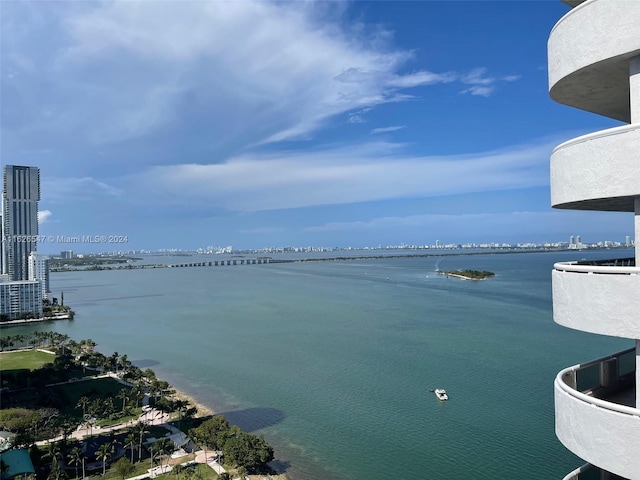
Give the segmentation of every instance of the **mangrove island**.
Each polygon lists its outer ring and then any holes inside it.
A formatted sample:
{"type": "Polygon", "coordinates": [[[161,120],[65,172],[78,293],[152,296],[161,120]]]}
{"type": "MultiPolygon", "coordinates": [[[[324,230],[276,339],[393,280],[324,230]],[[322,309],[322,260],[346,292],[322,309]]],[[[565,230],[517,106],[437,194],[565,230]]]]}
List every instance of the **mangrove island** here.
{"type": "Polygon", "coordinates": [[[495,272],[487,271],[469,270],[439,271],[438,274],[442,275],[451,276],[464,279],[475,280],[483,280],[490,277],[495,276],[495,272]]]}

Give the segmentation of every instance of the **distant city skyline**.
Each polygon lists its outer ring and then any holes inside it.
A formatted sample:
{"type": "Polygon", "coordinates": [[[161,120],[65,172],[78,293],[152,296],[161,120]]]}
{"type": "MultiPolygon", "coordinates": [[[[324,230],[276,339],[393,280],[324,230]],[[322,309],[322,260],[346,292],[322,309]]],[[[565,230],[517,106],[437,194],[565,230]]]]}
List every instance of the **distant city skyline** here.
{"type": "MultiPolygon", "coordinates": [[[[549,157],[556,144],[581,134],[616,126],[619,122],[554,104],[548,97],[545,44],[550,30],[568,8],[559,2],[143,2],[0,2],[1,80],[2,164],[36,165],[41,169],[40,235],[99,239],[85,248],[89,251],[176,248],[193,249],[207,245],[233,245],[239,249],[291,244],[335,246],[485,242],[555,242],[580,232],[585,242],[607,238],[620,241],[633,233],[633,215],[551,210],[549,187],[549,157]],[[117,246],[99,241],[111,237],[127,238],[117,246]]],[[[64,244],[41,242],[38,250],[52,254],[67,249],[64,244]]]]}
{"type": "Polygon", "coordinates": [[[421,250],[482,249],[583,249],[606,248],[633,248],[634,242],[629,235],[623,240],[599,240],[591,242],[583,242],[579,236],[572,236],[565,241],[534,243],[536,242],[524,242],[514,243],[500,242],[476,243],[472,242],[452,243],[445,243],[437,241],[433,244],[410,244],[402,243],[395,245],[356,245],[334,246],[310,245],[303,246],[297,245],[286,245],[255,248],[235,248],[231,245],[225,246],[215,246],[211,245],[188,249],[177,247],[173,247],[157,249],[130,249],[96,250],[91,247],[95,242],[80,237],[70,238],[66,237],[63,242],[69,249],[48,253],[55,258],[68,259],[86,255],[117,255],[189,253],[210,254],[225,254],[229,255],[239,253],[314,252],[384,250],[421,250]]]}

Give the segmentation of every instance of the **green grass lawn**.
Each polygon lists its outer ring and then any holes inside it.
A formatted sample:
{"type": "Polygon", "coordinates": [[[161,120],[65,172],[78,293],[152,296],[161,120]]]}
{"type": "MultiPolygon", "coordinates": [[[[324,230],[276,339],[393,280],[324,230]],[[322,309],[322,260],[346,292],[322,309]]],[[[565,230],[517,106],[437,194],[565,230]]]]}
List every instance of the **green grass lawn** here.
{"type": "MultiPolygon", "coordinates": [[[[180,480],[188,479],[211,480],[215,480],[219,477],[212,468],[206,465],[202,464],[198,464],[189,468],[190,472],[184,472],[180,474],[180,480]]],[[[160,480],[176,480],[176,477],[175,473],[171,472],[169,473],[160,475],[155,479],[160,480]]]]}
{"type": "Polygon", "coordinates": [[[52,363],[56,355],[36,350],[24,351],[0,352],[0,371],[19,370],[35,370],[41,367],[47,363],[52,363]]]}

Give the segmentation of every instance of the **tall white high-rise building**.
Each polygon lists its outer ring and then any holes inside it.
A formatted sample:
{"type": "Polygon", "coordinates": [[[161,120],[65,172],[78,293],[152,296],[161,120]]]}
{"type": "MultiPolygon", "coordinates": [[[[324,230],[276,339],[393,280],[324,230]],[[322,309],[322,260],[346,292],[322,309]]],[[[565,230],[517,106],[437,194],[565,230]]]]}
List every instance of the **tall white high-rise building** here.
{"type": "Polygon", "coordinates": [[[49,257],[38,254],[32,251],[29,257],[29,263],[28,267],[29,271],[29,280],[36,280],[41,283],[42,299],[48,299],[48,295],[50,291],[49,278],[49,257]]]}
{"type": "MultiPolygon", "coordinates": [[[[550,96],[557,102],[620,121],[626,125],[584,135],[559,145],[552,154],[550,171],[551,199],[553,207],[576,210],[634,213],[635,239],[640,236],[640,47],[640,0],[565,0],[571,9],[552,29],[548,43],[550,96]]],[[[554,383],[556,435],[567,448],[587,463],[568,473],[565,479],[640,479],[640,375],[635,374],[640,364],[640,249],[636,248],[634,257],[597,261],[578,261],[555,264],[552,274],[553,310],[554,321],[563,326],[591,333],[629,339],[633,347],[598,359],[576,358],[579,363],[559,371],[554,383]]]]}
{"type": "Polygon", "coordinates": [[[38,203],[40,199],[40,176],[38,167],[5,165],[3,169],[2,216],[3,251],[2,272],[9,275],[10,281],[29,280],[28,261],[30,253],[37,251],[38,219],[38,203]]]}
{"type": "Polygon", "coordinates": [[[6,275],[0,275],[0,321],[30,318],[39,318],[42,314],[42,289],[40,281],[7,281],[6,275]]]}
{"type": "Polygon", "coordinates": [[[0,320],[9,320],[42,316],[42,307],[43,289],[48,289],[48,275],[44,278],[47,267],[44,263],[39,264],[34,256],[33,269],[30,276],[30,255],[36,255],[38,228],[38,203],[40,199],[40,182],[39,169],[36,167],[5,165],[3,169],[2,214],[2,239],[0,252],[2,272],[0,276],[0,320]]]}

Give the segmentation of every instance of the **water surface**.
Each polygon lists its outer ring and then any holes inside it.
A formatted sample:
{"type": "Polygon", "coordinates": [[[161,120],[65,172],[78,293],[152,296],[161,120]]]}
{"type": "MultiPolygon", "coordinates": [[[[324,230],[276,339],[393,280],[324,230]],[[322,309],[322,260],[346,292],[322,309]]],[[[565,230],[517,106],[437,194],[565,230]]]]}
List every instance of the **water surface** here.
{"type": "Polygon", "coordinates": [[[552,322],[550,272],[554,261],[625,256],[625,252],[565,252],[384,259],[212,267],[58,273],[50,281],[56,297],[63,291],[65,300],[78,313],[73,321],[3,330],[11,334],[37,329],[54,329],[77,339],[92,338],[104,353],[125,353],[138,365],[153,368],[157,374],[253,433],[261,434],[276,447],[276,455],[293,479],[435,478],[520,479],[561,478],[582,462],[564,449],[554,436],[553,380],[559,369],[631,346],[630,342],[567,330],[552,322]],[[496,277],[481,282],[442,277],[435,272],[460,268],[495,271],[496,277]],[[441,404],[428,389],[446,388],[451,400],[441,404]]]}

